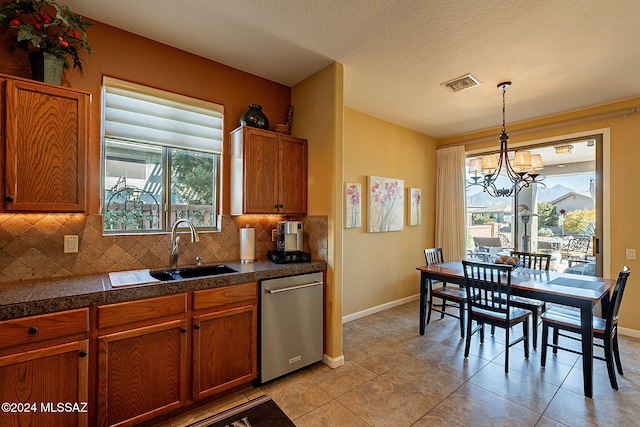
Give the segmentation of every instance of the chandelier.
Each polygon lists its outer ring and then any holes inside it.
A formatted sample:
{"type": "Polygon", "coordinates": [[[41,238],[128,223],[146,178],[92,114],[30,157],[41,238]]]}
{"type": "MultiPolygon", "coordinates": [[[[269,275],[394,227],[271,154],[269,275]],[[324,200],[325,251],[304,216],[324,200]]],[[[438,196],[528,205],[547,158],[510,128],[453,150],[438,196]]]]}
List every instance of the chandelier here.
{"type": "Polygon", "coordinates": [[[518,194],[522,189],[535,183],[544,186],[541,182],[545,177],[537,172],[544,168],[540,154],[532,154],[528,151],[516,151],[513,160],[509,160],[508,143],[509,137],[506,131],[506,90],[512,82],[502,82],[496,86],[502,90],[502,131],[500,137],[500,154],[485,155],[480,158],[470,159],[469,170],[470,177],[467,181],[467,188],[471,186],[481,186],[485,192],[494,197],[512,197],[518,194]],[[506,187],[498,188],[496,181],[500,175],[507,178],[509,182],[506,187]]]}

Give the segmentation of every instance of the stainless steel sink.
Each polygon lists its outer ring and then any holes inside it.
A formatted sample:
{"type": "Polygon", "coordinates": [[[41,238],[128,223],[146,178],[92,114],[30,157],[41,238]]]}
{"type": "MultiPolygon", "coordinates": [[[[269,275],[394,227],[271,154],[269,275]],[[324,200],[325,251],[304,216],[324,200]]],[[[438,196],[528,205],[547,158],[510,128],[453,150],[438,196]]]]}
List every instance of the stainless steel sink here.
{"type": "Polygon", "coordinates": [[[163,281],[167,281],[191,278],[203,277],[210,276],[233,273],[237,272],[237,270],[225,265],[222,264],[218,265],[214,265],[168,269],[156,270],[150,271],[150,275],[154,278],[163,281]]]}

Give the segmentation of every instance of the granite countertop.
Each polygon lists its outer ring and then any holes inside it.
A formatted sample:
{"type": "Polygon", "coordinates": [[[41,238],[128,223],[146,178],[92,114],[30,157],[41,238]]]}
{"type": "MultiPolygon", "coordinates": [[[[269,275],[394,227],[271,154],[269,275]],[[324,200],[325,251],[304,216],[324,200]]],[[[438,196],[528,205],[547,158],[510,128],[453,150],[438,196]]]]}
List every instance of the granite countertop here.
{"type": "Polygon", "coordinates": [[[141,282],[122,286],[113,286],[108,273],[84,276],[77,276],[23,281],[0,284],[0,320],[4,320],[92,306],[126,301],[231,285],[326,270],[327,264],[323,261],[288,264],[276,264],[269,261],[259,261],[249,264],[242,264],[238,262],[224,262],[223,264],[238,270],[238,272],[214,276],[175,280],[166,282],[154,281],[148,274],[148,270],[140,270],[132,271],[130,277],[138,277],[141,282]],[[153,281],[146,282],[146,277],[153,281]]]}

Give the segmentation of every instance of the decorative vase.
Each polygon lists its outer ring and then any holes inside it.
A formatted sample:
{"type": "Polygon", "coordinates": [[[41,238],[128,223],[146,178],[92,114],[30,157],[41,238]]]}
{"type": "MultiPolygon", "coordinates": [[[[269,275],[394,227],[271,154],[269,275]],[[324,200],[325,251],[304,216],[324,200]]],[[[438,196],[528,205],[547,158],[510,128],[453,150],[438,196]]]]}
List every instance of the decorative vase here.
{"type": "Polygon", "coordinates": [[[240,120],[240,125],[254,127],[262,129],[269,130],[269,121],[265,114],[262,111],[262,106],[255,104],[250,104],[248,110],[241,115],[240,120]]]}
{"type": "Polygon", "coordinates": [[[54,55],[41,51],[29,53],[29,56],[32,73],[32,78],[35,80],[56,85],[60,85],[61,81],[62,71],[64,64],[64,60],[54,55]]]}

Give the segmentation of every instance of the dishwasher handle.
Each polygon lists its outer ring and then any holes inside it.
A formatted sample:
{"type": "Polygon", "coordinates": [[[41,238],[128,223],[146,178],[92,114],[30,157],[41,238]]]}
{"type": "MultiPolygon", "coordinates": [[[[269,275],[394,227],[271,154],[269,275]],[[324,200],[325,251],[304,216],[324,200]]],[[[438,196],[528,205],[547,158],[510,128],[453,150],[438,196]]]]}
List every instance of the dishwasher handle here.
{"type": "Polygon", "coordinates": [[[266,291],[269,294],[275,294],[283,292],[291,291],[305,288],[320,285],[324,284],[323,283],[322,281],[315,281],[313,282],[304,284],[296,285],[288,287],[276,289],[271,289],[267,288],[266,291]]]}

